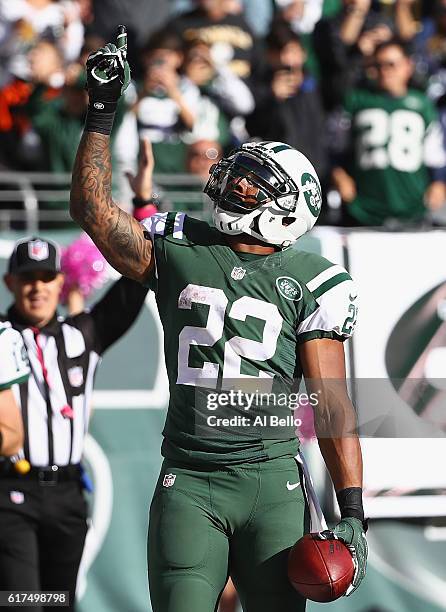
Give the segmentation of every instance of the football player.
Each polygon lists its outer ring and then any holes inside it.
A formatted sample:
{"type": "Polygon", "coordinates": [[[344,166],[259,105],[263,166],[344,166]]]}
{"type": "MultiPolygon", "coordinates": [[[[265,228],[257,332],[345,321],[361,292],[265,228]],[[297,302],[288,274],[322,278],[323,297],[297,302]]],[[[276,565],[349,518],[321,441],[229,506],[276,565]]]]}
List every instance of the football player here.
{"type": "Polygon", "coordinates": [[[29,375],[29,365],[25,347],[20,333],[6,325],[0,324],[0,456],[11,456],[17,453],[23,445],[23,426],[21,413],[16,403],[11,387],[15,384],[25,381],[29,375]]]}
{"type": "MultiPolygon", "coordinates": [[[[287,391],[304,374],[309,390],[317,393],[315,416],[319,444],[336,489],[342,517],[333,532],[349,546],[355,558],[356,570],[351,590],[356,589],[365,573],[367,549],[364,533],[362,498],[362,462],[359,441],[355,435],[343,435],[345,424],[354,428],[354,412],[346,390],[343,341],[351,336],[356,318],[357,293],[351,277],[342,267],[293,247],[297,239],[313,227],[321,207],[320,185],[315,169],[304,155],[283,142],[247,143],[214,166],[205,190],[214,203],[214,227],[179,213],[159,213],[139,224],[112,201],[110,137],[117,103],[128,83],[129,70],[125,57],[124,34],[121,30],[117,46],[111,44],[91,55],[87,65],[89,109],[73,172],[70,214],[91,236],[111,264],[122,273],[149,285],[155,291],[164,333],[165,355],[170,387],[170,399],[162,447],[164,461],[151,506],[148,545],[149,581],[153,612],[213,612],[230,573],[246,612],[295,612],[305,609],[305,601],[291,586],[287,578],[287,558],[290,547],[311,527],[298,456],[299,443],[292,424],[274,432],[261,424],[250,428],[228,426],[215,430],[206,415],[220,416],[208,399],[228,405],[229,390],[250,390],[287,391]],[[341,384],[325,385],[331,378],[341,384]]],[[[259,418],[290,414],[288,406],[274,407],[275,415],[268,414],[270,407],[257,402],[253,411],[259,418]]],[[[228,417],[247,413],[245,404],[224,411],[228,417]]]]}

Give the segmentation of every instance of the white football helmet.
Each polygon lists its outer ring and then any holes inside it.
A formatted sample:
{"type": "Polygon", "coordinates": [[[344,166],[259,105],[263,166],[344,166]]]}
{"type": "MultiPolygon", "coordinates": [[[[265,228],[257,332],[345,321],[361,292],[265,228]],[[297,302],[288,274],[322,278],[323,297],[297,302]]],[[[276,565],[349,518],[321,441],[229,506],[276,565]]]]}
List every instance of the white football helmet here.
{"type": "Polygon", "coordinates": [[[264,242],[286,248],[313,227],[320,213],[322,200],[320,183],[316,171],[308,159],[301,153],[289,145],[279,142],[266,142],[246,143],[213,166],[210,177],[204,189],[215,204],[213,217],[216,228],[223,233],[234,235],[246,233],[264,242]],[[253,195],[246,197],[236,188],[242,179],[247,181],[253,195]]]}

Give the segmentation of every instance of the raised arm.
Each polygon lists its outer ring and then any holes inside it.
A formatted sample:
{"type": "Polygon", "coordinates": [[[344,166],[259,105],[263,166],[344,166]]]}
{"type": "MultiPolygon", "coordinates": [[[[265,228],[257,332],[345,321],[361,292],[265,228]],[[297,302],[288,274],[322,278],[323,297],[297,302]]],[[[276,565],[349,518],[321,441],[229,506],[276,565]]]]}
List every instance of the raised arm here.
{"type": "Polygon", "coordinates": [[[148,277],[153,265],[151,241],[145,238],[142,226],[114,202],[111,195],[112,169],[110,145],[110,135],[117,103],[128,84],[131,75],[125,57],[126,42],[119,44],[127,36],[122,31],[118,36],[118,47],[111,44],[91,55],[87,63],[87,81],[89,96],[89,107],[83,135],[79,145],[73,172],[70,202],[70,212],[72,217],[90,236],[111,265],[124,275],[142,282],[148,277]]]}
{"type": "Polygon", "coordinates": [[[91,237],[110,264],[122,274],[139,281],[144,281],[152,267],[152,243],[144,237],[143,228],[133,217],[121,209],[113,200],[111,194],[111,183],[112,173],[111,166],[110,137],[100,133],[84,131],[77,153],[72,180],[70,203],[70,212],[72,217],[91,237]]]}

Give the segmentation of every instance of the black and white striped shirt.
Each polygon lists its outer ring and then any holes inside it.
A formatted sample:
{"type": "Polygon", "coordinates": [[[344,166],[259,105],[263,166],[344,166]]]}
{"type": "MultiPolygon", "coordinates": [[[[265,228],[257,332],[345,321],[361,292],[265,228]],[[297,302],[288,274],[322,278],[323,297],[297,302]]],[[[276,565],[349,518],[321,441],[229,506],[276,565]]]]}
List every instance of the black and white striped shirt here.
{"type": "Polygon", "coordinates": [[[25,436],[23,455],[33,466],[64,465],[80,463],[84,438],[88,428],[95,372],[104,351],[127,331],[136,318],[144,302],[147,290],[138,283],[122,277],[90,311],[67,318],[56,316],[42,329],[34,328],[24,321],[14,307],[10,308],[6,317],[2,317],[6,325],[13,327],[21,333],[27,350],[31,371],[28,381],[14,386],[13,390],[22,411],[25,436]]]}

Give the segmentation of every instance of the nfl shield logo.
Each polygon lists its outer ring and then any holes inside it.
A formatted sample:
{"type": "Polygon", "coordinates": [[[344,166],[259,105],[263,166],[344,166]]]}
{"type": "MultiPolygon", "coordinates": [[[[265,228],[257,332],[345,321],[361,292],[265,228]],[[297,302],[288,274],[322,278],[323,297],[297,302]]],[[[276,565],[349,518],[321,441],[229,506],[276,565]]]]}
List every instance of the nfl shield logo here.
{"type": "Polygon", "coordinates": [[[176,477],[177,476],[171,473],[166,475],[165,474],[163,481],[163,486],[166,487],[172,487],[175,481],[176,477]]]}
{"type": "Polygon", "coordinates": [[[28,253],[30,258],[39,261],[46,260],[49,256],[49,252],[48,243],[40,240],[36,240],[28,243],[28,253]]]}
{"type": "Polygon", "coordinates": [[[240,280],[244,278],[246,271],[246,270],[241,267],[234,267],[231,273],[231,278],[233,278],[235,280],[240,280]]]}
{"type": "Polygon", "coordinates": [[[17,491],[10,491],[10,499],[12,503],[17,504],[23,504],[25,499],[24,496],[23,492],[17,491]]]}

